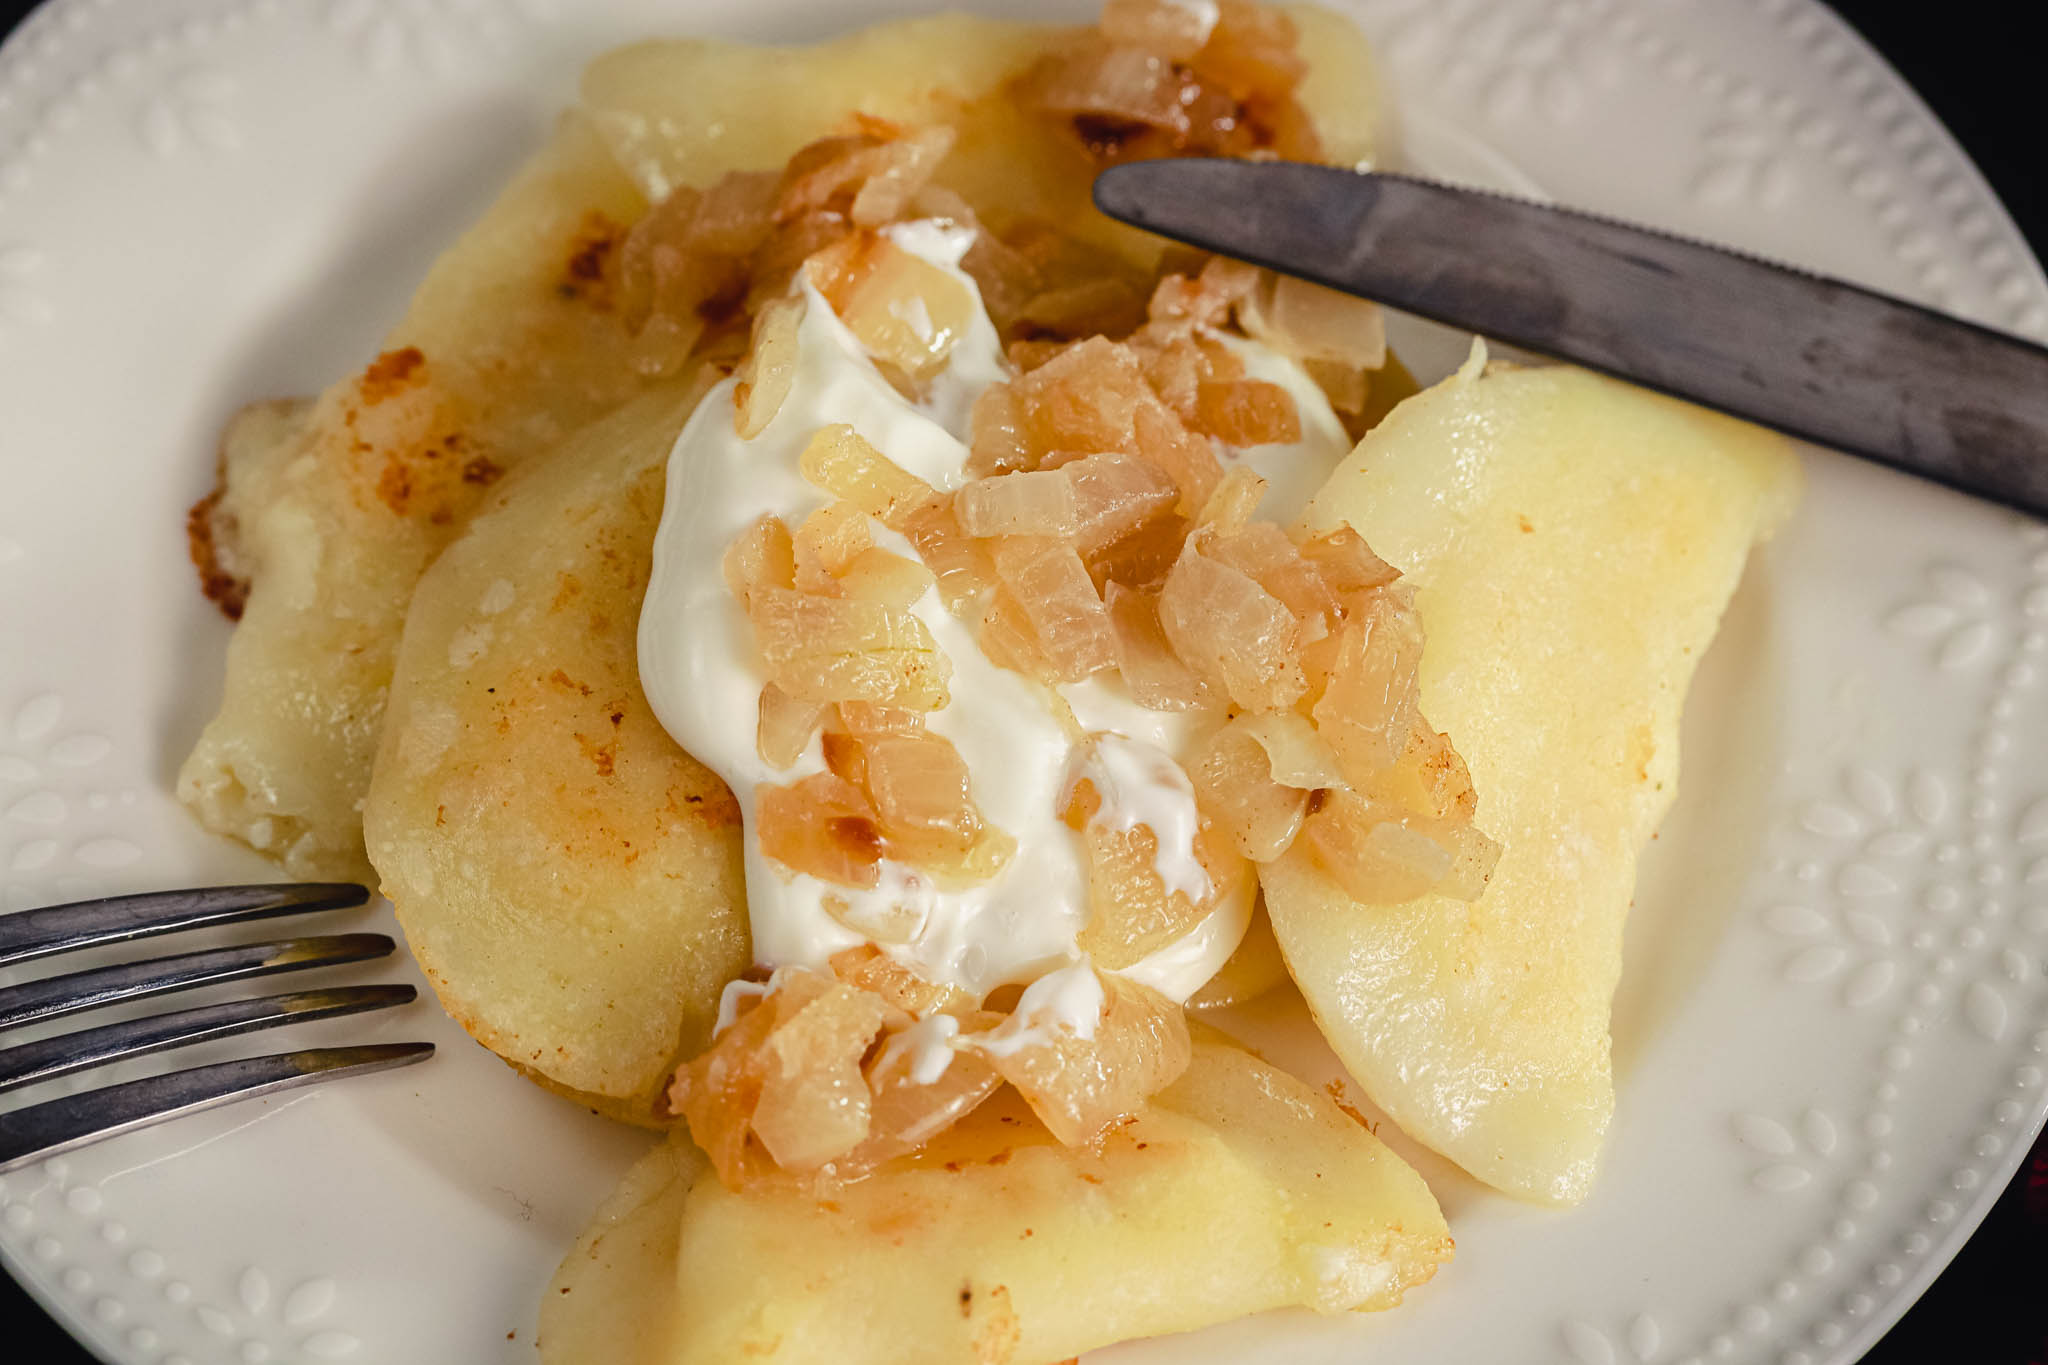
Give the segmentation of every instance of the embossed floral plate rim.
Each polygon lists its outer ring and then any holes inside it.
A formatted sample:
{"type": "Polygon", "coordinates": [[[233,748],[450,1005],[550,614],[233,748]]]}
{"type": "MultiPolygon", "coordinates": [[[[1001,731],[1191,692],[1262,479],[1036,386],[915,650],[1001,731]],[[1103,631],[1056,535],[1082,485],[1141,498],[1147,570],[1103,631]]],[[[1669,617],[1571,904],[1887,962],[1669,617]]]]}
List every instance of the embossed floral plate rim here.
{"type": "MultiPolygon", "coordinates": [[[[1461,1258],[1400,1312],[1371,1320],[1262,1319],[1103,1354],[1115,1360],[1489,1358],[1613,1362],[1849,1361],[1875,1339],[1962,1242],[2013,1169],[2042,1116],[2048,812],[2040,679],[2048,644],[2048,536],[2005,515],[1820,454],[1806,511],[1745,587],[1692,707],[1686,798],[1646,879],[1617,1021],[1622,1107],[1600,1190],[1569,1216],[1518,1208],[1417,1154],[1453,1219],[1461,1258]]],[[[57,0],[0,49],[0,580],[0,639],[35,645],[0,659],[0,905],[152,884],[265,876],[262,865],[197,836],[165,793],[167,769],[213,699],[223,635],[184,580],[175,511],[205,484],[209,435],[237,401],[317,384],[358,360],[439,244],[462,225],[569,93],[577,56],[644,32],[720,30],[794,39],[824,21],[800,3],[522,0],[57,0]],[[335,320],[312,337],[293,315],[335,320]]],[[[530,1359],[533,1301],[549,1265],[640,1142],[518,1083],[426,1006],[346,1036],[434,1036],[446,1046],[431,1068],[189,1121],[0,1178],[0,1258],[94,1350],[115,1362],[530,1359]]],[[[1425,168],[1551,195],[1831,269],[2038,337],[2048,334],[2048,286],[1981,180],[1899,80],[1813,0],[1742,0],[1715,7],[1602,0],[1350,0],[1386,60],[1408,145],[1425,168]]],[[[1229,1021],[1316,1079],[1337,1078],[1303,1021],[1267,1003],[1229,1021]]]]}

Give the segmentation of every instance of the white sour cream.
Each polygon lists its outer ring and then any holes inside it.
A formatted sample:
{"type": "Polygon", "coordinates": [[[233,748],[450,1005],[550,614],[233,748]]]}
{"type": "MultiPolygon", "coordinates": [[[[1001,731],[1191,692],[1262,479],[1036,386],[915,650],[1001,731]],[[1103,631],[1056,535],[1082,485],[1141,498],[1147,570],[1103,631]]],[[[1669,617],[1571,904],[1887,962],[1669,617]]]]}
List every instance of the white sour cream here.
{"type": "MultiPolygon", "coordinates": [[[[966,889],[943,889],[915,868],[884,859],[877,888],[852,891],[771,863],[760,853],[754,829],[757,785],[789,783],[825,767],[817,740],[790,768],[773,768],[757,752],[758,698],[765,679],[745,615],[725,584],[721,563],[729,544],[765,512],[794,527],[830,498],[800,474],[800,454],[819,427],[844,422],[894,462],[942,491],[964,484],[970,405],[983,388],[1010,377],[997,335],[959,262],[973,240],[971,230],[933,220],[887,228],[894,243],[950,273],[976,301],[970,322],[916,404],[891,387],[823,297],[800,276],[803,305],[792,384],[778,412],[754,439],[736,432],[731,379],[706,394],[669,455],[666,500],[638,634],[640,680],[668,733],[731,786],[745,817],[746,880],[755,959],[766,967],[824,967],[832,954],[869,941],[930,979],[981,996],[1006,983],[1028,986],[1013,1022],[1019,1040],[1049,1026],[1085,1034],[1093,1025],[1083,978],[1094,980],[1076,940],[1088,917],[1085,851],[1059,816],[1074,775],[1086,771],[1105,800],[1101,819],[1151,826],[1161,847],[1159,867],[1169,887],[1206,896],[1211,883],[1191,851],[1196,818],[1192,788],[1178,763],[1195,738],[1191,717],[1138,707],[1112,675],[1054,690],[990,661],[971,628],[930,591],[911,607],[950,661],[949,705],[927,715],[928,728],[950,740],[966,764],[981,815],[1016,840],[1016,854],[995,879],[966,889]]],[[[1281,384],[1296,398],[1304,439],[1222,455],[1251,462],[1270,482],[1264,511],[1290,520],[1349,449],[1340,424],[1302,368],[1255,345],[1236,343],[1252,375],[1281,384]]],[[[1123,973],[1183,1001],[1223,965],[1250,923],[1249,891],[1220,906],[1188,933],[1123,973]]],[[[921,1073],[949,1049],[950,1035],[917,1039],[921,1073]]],[[[917,555],[904,538],[872,522],[875,542],[910,559],[917,555]]],[[[740,1000],[729,991],[720,1015],[728,1017],[740,1000]]]]}

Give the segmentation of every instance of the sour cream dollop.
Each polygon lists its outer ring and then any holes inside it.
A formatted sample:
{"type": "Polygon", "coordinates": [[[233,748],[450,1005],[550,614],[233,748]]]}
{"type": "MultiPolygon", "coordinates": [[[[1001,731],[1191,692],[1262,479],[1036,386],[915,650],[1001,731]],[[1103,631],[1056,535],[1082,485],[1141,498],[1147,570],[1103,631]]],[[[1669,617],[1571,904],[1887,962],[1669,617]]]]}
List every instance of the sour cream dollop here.
{"type": "MultiPolygon", "coordinates": [[[[1150,826],[1159,844],[1158,868],[1170,888],[1206,894],[1209,880],[1191,851],[1198,817],[1183,763],[1200,737],[1186,716],[1139,707],[1112,674],[1055,689],[993,663],[972,628],[929,591],[911,607],[951,663],[950,702],[926,720],[964,759],[981,816],[1016,840],[1016,853],[996,878],[964,889],[943,889],[916,868],[884,859],[876,888],[857,891],[794,872],[763,857],[755,833],[756,786],[789,783],[826,768],[818,739],[789,768],[775,768],[757,752],[758,698],[767,678],[742,607],[729,591],[720,565],[728,546],[765,512],[793,527],[831,498],[801,475],[800,454],[821,426],[846,423],[889,459],[943,492],[965,484],[969,414],[975,396],[1012,375],[973,281],[960,267],[973,231],[938,219],[887,228],[894,244],[950,274],[974,300],[969,324],[916,403],[894,389],[802,271],[796,286],[803,306],[791,386],[776,414],[752,440],[736,433],[732,379],[709,391],[676,441],[668,461],[666,498],[637,639],[641,684],[656,714],[678,743],[726,780],[744,812],[747,897],[755,957],[763,966],[825,968],[832,954],[870,942],[929,979],[981,996],[1004,984],[1025,984],[1030,1015],[1064,1020],[1085,993],[1075,969],[1088,966],[1077,940],[1088,919],[1086,852],[1060,815],[1073,780],[1090,776],[1103,803],[1093,819],[1119,827],[1150,826]]],[[[1232,341],[1253,376],[1285,387],[1301,413],[1301,441],[1218,453],[1250,465],[1270,482],[1262,514],[1290,522],[1349,447],[1324,395],[1297,363],[1251,342],[1232,341]]],[[[1176,1000],[1186,1000],[1223,965],[1244,934],[1252,909],[1249,888],[1220,904],[1188,933],[1122,972],[1176,1000]]],[[[871,521],[875,542],[907,559],[919,557],[903,536],[871,521]]]]}

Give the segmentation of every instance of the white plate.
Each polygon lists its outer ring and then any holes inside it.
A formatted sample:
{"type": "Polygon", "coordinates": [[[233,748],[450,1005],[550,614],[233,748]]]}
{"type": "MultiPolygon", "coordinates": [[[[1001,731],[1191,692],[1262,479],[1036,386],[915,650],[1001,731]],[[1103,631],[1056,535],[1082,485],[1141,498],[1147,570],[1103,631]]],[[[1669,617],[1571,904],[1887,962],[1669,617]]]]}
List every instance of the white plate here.
{"type": "MultiPolygon", "coordinates": [[[[1458,1236],[1459,1258],[1399,1312],[1356,1320],[1284,1315],[1106,1353],[1113,1360],[1850,1361],[1945,1263],[2006,1181],[2042,1117],[2048,935],[2048,529],[1837,457],[1815,454],[1805,511],[1751,572],[1688,714],[1686,791],[1644,878],[1615,1025],[1621,1105],[1599,1189],[1574,1213],[1521,1208],[1420,1157],[1458,1236]]],[[[0,54],[0,890],[9,907],[110,890],[267,876],[264,865],[198,833],[169,796],[169,775],[215,700],[225,634],[185,570],[181,511],[209,482],[213,433],[243,400],[312,389],[361,362],[427,263],[538,138],[585,56],[645,32],[715,32],[793,39],[914,5],[885,0],[854,16],[815,0],[335,0],[60,0],[32,18],[0,54]]],[[[399,1017],[300,1029],[305,1041],[432,1035],[444,1048],[430,1065],[180,1122],[0,1178],[0,1248],[11,1270],[109,1361],[529,1362],[536,1297],[561,1250],[642,1142],[524,1084],[422,1003],[399,1017]]],[[[2038,336],[2048,330],[2048,289],[2009,221],[1940,128],[1848,29],[1811,0],[1359,0],[1352,7],[1387,59],[1414,159],[1440,172],[1505,183],[1802,261],[2038,336]]],[[[1332,1067],[1311,1032],[1266,1007],[1236,1020],[1320,1080],[1332,1067]]]]}

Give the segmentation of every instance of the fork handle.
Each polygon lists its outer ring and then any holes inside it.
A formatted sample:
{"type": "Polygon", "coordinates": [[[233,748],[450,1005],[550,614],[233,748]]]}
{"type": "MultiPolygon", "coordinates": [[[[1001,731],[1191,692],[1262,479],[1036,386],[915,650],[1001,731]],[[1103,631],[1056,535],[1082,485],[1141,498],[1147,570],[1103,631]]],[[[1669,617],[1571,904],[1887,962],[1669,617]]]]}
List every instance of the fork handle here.
{"type": "Polygon", "coordinates": [[[433,1055],[434,1045],[425,1042],[314,1049],[203,1066],[46,1101],[0,1115],[0,1172],[128,1131],[247,1098],[293,1089],[317,1082],[412,1064],[433,1055]]]}

